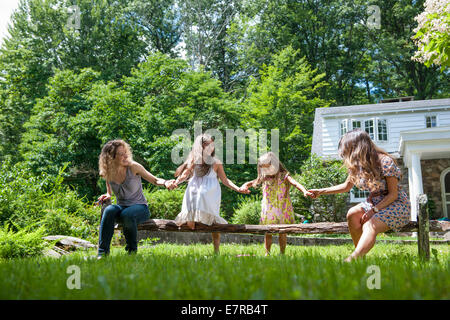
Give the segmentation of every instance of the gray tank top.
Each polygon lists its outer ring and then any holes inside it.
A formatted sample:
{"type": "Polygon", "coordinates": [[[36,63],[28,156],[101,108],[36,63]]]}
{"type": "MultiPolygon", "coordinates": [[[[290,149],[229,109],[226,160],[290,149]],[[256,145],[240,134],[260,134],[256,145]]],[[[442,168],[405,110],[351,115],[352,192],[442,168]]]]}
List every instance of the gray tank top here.
{"type": "Polygon", "coordinates": [[[123,206],[130,206],[136,204],[143,204],[148,205],[147,201],[144,196],[142,186],[141,176],[137,175],[133,175],[130,167],[127,167],[125,180],[122,184],[118,184],[114,182],[110,181],[109,183],[117,199],[117,204],[123,206]]]}

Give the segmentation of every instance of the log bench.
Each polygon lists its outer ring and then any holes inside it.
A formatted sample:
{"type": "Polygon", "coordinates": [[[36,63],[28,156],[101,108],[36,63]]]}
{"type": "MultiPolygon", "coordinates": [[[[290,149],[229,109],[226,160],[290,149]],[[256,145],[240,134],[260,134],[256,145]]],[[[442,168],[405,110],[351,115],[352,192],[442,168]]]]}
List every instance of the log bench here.
{"type": "MultiPolygon", "coordinates": [[[[210,226],[200,223],[195,223],[195,229],[191,230],[186,224],[179,226],[172,220],[160,219],[150,219],[138,225],[138,230],[157,231],[188,232],[210,232],[233,233],[262,234],[268,233],[305,234],[349,234],[347,222],[325,222],[302,224],[261,225],[231,224],[214,224],[210,226]]],[[[400,230],[400,232],[417,232],[418,249],[419,257],[425,260],[429,260],[430,256],[430,251],[429,232],[450,232],[450,221],[445,221],[429,220],[429,214],[427,208],[427,199],[426,195],[418,195],[418,221],[411,221],[400,230]]],[[[101,213],[111,203],[110,199],[108,202],[103,203],[101,213]]],[[[386,233],[392,233],[391,229],[386,233]]]]}

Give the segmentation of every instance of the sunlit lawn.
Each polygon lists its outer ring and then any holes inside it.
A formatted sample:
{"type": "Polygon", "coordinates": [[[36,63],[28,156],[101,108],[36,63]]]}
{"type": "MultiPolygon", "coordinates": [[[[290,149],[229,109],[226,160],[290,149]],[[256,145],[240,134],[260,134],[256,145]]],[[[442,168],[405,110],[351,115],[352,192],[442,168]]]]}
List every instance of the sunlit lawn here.
{"type": "Polygon", "coordinates": [[[0,262],[0,299],[7,299],[450,299],[449,245],[432,245],[433,252],[430,262],[422,262],[417,258],[417,245],[399,245],[378,243],[365,259],[346,264],[342,261],[352,250],[352,245],[328,246],[288,246],[285,256],[280,256],[278,246],[274,244],[271,256],[265,258],[263,245],[222,244],[220,255],[215,256],[211,245],[188,245],[160,244],[153,246],[141,247],[137,255],[128,256],[122,247],[112,249],[111,256],[103,260],[95,260],[95,251],[74,253],[59,259],[47,258],[18,259],[0,262]],[[66,283],[69,276],[67,269],[71,264],[80,267],[81,289],[68,289],[66,283]],[[378,265],[380,272],[380,289],[369,289],[367,285],[368,279],[373,273],[366,271],[369,265],[378,265]]]}

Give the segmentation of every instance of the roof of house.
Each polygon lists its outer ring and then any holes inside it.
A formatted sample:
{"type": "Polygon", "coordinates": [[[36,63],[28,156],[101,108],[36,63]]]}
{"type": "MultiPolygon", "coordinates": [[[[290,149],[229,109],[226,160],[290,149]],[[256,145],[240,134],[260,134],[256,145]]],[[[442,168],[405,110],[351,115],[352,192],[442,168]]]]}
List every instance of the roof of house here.
{"type": "Polygon", "coordinates": [[[427,110],[428,108],[447,107],[450,109],[450,98],[443,99],[420,100],[399,102],[357,105],[325,108],[319,108],[315,110],[314,129],[311,153],[316,153],[317,155],[321,155],[322,137],[322,124],[321,117],[342,117],[348,115],[355,116],[382,113],[395,113],[411,111],[412,112],[422,110],[427,110]]]}

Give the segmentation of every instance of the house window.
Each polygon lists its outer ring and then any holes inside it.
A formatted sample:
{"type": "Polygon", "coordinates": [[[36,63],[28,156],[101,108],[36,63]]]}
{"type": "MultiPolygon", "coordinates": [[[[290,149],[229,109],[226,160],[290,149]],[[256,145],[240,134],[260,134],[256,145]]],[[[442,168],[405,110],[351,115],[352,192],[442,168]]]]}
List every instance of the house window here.
{"type": "Polygon", "coordinates": [[[353,187],[350,192],[350,202],[358,202],[365,201],[368,196],[369,196],[369,192],[367,191],[361,190],[355,187],[353,187]]]}
{"type": "Polygon", "coordinates": [[[426,116],[426,126],[427,128],[436,127],[437,125],[436,116],[426,116]]]}
{"type": "Polygon", "coordinates": [[[359,128],[360,130],[361,126],[361,121],[353,120],[352,123],[352,128],[353,130],[359,128]]]}
{"type": "Polygon", "coordinates": [[[377,121],[378,125],[378,141],[386,141],[388,140],[387,133],[387,120],[385,119],[380,119],[377,121]]]}
{"type": "Polygon", "coordinates": [[[375,138],[374,133],[374,122],[372,118],[371,120],[367,120],[363,123],[365,123],[365,130],[369,135],[372,140],[376,139],[375,138]]]}
{"type": "Polygon", "coordinates": [[[348,124],[347,119],[345,119],[341,121],[340,126],[340,135],[342,136],[346,133],[348,132],[348,124]]]}

